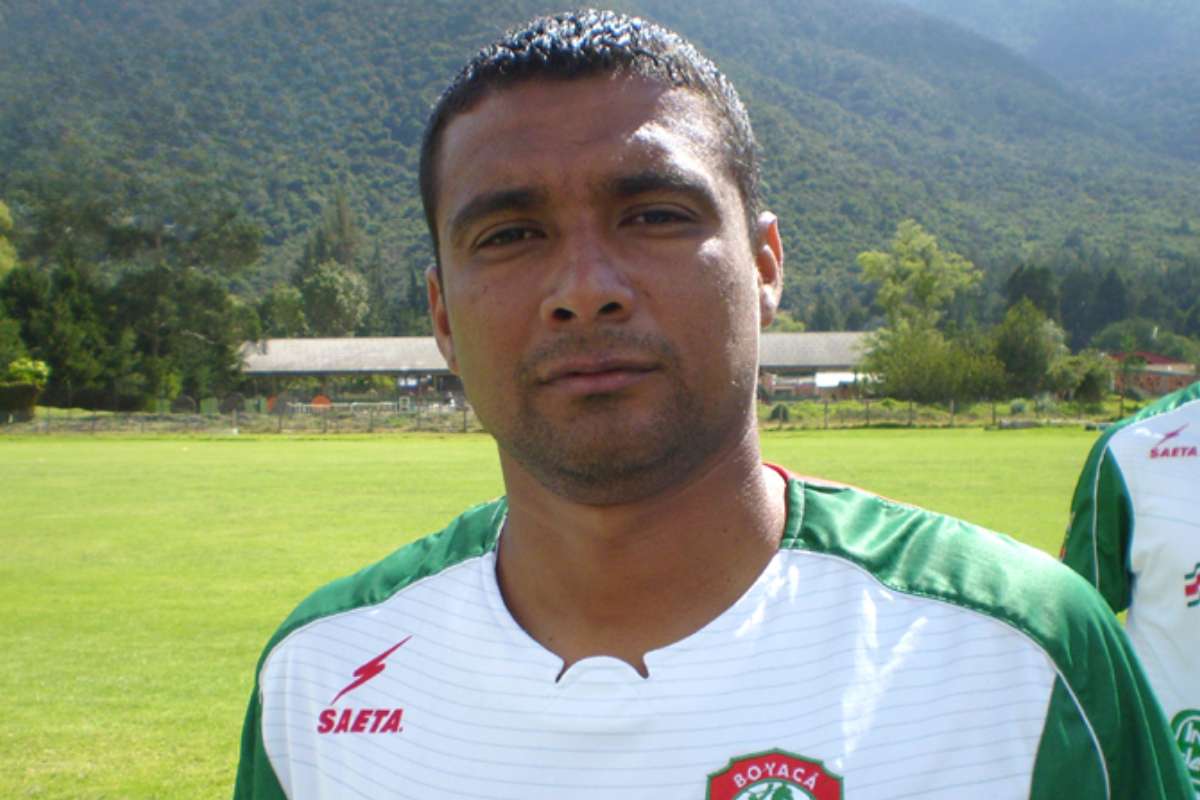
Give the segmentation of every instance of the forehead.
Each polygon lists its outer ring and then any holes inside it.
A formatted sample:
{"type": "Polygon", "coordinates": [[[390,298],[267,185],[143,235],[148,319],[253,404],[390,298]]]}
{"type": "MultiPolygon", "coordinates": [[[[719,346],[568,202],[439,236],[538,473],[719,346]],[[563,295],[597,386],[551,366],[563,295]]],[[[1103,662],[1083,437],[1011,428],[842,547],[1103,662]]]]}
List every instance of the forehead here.
{"type": "Polygon", "coordinates": [[[688,89],[671,87],[635,76],[607,75],[574,80],[534,79],[492,91],[469,110],[450,119],[443,133],[436,166],[439,221],[447,219],[463,194],[509,186],[551,182],[579,175],[586,170],[614,170],[644,168],[658,162],[714,175],[724,172],[722,139],[716,115],[707,99],[688,89]],[[568,164],[577,167],[570,176],[562,173],[568,164]]]}

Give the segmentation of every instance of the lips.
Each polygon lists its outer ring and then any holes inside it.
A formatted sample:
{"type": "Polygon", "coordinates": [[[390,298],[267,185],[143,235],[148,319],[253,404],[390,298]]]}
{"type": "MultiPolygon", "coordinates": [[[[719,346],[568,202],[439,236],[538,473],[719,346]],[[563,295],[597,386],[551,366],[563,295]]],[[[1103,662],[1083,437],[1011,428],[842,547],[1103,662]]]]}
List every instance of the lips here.
{"type": "Polygon", "coordinates": [[[659,367],[653,362],[642,358],[618,356],[574,358],[546,364],[539,372],[538,382],[546,387],[580,395],[612,393],[626,389],[642,381],[659,367]]]}

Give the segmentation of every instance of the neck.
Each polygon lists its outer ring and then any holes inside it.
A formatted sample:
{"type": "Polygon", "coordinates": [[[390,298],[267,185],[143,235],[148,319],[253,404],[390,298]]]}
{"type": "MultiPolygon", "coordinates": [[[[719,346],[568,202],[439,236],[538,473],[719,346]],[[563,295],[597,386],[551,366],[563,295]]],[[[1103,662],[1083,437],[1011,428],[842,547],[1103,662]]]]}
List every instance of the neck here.
{"type": "Polygon", "coordinates": [[[498,576],[504,598],[515,619],[536,640],[563,659],[565,668],[587,656],[608,655],[623,659],[645,674],[644,654],[697,631],[734,603],[750,587],[777,550],[785,519],[784,479],[762,465],[755,430],[733,451],[714,456],[692,474],[659,494],[630,503],[596,506],[571,501],[546,489],[501,453],[509,502],[509,518],[499,546],[498,576]]]}

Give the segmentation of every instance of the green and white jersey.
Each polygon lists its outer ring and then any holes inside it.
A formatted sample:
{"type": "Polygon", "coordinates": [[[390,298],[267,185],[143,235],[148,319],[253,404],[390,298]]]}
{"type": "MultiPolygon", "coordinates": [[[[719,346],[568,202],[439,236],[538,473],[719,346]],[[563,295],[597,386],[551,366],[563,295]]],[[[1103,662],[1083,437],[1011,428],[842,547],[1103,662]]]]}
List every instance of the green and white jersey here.
{"type": "Polygon", "coordinates": [[[1093,583],[1116,612],[1128,609],[1127,630],[1183,752],[1198,795],[1200,791],[1200,387],[1199,383],[1166,397],[1109,429],[1093,447],[1075,490],[1071,520],[1063,552],[1064,561],[1093,583]]]}
{"type": "Polygon", "coordinates": [[[246,720],[235,798],[488,798],[494,800],[781,800],[1021,798],[1180,798],[1187,781],[1163,718],[1118,625],[1092,587],[1048,556],[962,522],[851,490],[792,480],[788,480],[786,527],[779,552],[737,603],[695,634],[645,656],[648,678],[612,657],[586,658],[559,675],[562,661],[530,638],[509,615],[496,582],[496,546],[507,508],[503,500],[468,511],[444,530],[312,595],[290,616],[265,649],[246,720]]]}

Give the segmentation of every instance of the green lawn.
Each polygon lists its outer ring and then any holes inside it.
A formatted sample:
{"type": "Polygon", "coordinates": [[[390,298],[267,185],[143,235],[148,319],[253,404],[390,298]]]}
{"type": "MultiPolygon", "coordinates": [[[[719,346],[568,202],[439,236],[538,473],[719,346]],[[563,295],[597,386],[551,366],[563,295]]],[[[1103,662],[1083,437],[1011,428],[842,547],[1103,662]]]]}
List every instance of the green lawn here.
{"type": "MultiPolygon", "coordinates": [[[[5,655],[0,685],[8,710],[0,721],[0,798],[207,798],[228,796],[235,764],[241,719],[255,661],[266,637],[299,599],[316,586],[376,559],[418,534],[437,529],[463,507],[501,492],[496,455],[489,439],[476,435],[408,435],[367,438],[158,439],[0,438],[0,491],[4,521],[0,529],[0,647],[5,655]]],[[[1094,434],[1076,430],[988,432],[977,430],[857,430],[765,434],[765,457],[802,472],[857,484],[888,496],[954,513],[1055,552],[1060,542],[1070,490],[1094,434]]]]}

